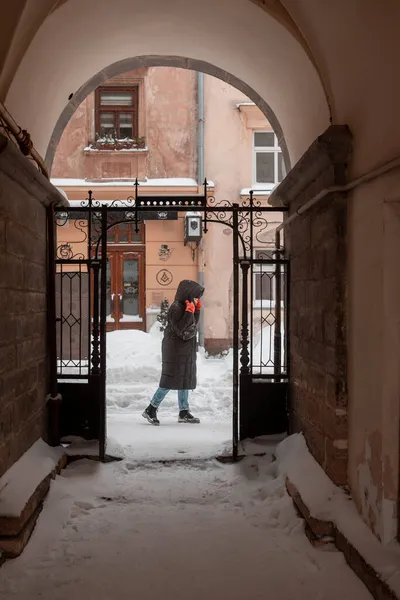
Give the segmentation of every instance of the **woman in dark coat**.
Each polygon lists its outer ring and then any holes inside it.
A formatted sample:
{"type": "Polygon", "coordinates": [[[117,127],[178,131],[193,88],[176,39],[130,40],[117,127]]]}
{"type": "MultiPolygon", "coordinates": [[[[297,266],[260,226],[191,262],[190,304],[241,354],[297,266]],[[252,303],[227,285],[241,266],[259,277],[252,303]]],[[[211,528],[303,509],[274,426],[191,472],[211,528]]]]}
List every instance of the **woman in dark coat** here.
{"type": "Polygon", "coordinates": [[[162,372],[159,386],[152,399],[150,404],[143,413],[143,417],[147,419],[152,425],[160,425],[157,416],[157,410],[162,401],[170,390],[178,390],[178,396],[179,412],[178,423],[197,423],[201,422],[190,413],[188,400],[189,390],[196,389],[196,336],[201,307],[201,298],[204,292],[204,288],[194,281],[184,280],[179,283],[175,299],[168,310],[167,323],[162,344],[162,372]]]}

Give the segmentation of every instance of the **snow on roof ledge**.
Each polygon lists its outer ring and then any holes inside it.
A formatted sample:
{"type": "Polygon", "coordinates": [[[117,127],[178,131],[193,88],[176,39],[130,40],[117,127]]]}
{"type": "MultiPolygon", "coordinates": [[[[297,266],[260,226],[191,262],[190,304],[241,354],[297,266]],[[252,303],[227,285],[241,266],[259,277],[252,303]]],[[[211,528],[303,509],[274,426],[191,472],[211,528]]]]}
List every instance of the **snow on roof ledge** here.
{"type": "MultiPolygon", "coordinates": [[[[105,181],[91,181],[87,179],[61,178],[55,178],[50,180],[55,187],[134,187],[136,180],[116,179],[105,181]]],[[[148,179],[145,181],[139,181],[139,187],[197,187],[198,183],[195,179],[187,178],[161,178],[159,179],[148,179]]],[[[211,181],[207,181],[207,187],[214,187],[214,183],[211,181]]]]}
{"type": "Polygon", "coordinates": [[[257,187],[253,187],[251,188],[244,188],[240,191],[240,195],[243,196],[248,196],[250,195],[250,191],[253,191],[253,194],[257,196],[268,196],[271,194],[273,187],[266,189],[267,188],[262,188],[258,189],[257,187]]]}
{"type": "Polygon", "coordinates": [[[255,106],[257,105],[253,102],[249,101],[250,102],[241,102],[236,104],[236,107],[240,109],[241,106],[255,106]]]}
{"type": "Polygon", "coordinates": [[[68,201],[68,197],[66,193],[62,188],[58,187],[56,187],[56,188],[64,198],[68,201]]]}

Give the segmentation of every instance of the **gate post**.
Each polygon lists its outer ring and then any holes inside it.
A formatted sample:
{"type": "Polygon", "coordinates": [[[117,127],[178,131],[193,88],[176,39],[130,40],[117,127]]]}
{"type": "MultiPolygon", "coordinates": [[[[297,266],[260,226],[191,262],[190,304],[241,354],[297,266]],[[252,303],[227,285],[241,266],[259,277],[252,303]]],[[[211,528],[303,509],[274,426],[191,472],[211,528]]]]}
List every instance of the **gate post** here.
{"type": "Polygon", "coordinates": [[[93,319],[92,336],[91,371],[91,375],[99,375],[100,371],[100,354],[99,347],[100,343],[99,336],[100,335],[99,328],[99,280],[100,262],[97,260],[92,260],[91,265],[93,272],[93,319]]]}
{"type": "Polygon", "coordinates": [[[243,259],[240,263],[242,277],[241,288],[241,311],[242,317],[240,347],[240,362],[241,366],[240,371],[240,385],[239,408],[240,416],[239,439],[243,440],[247,437],[246,433],[248,430],[248,404],[251,392],[251,370],[249,348],[249,331],[248,298],[248,276],[250,265],[250,261],[243,259]]]}
{"type": "Polygon", "coordinates": [[[48,254],[47,283],[47,335],[48,353],[50,358],[49,371],[49,391],[47,399],[47,432],[49,445],[54,446],[58,446],[60,442],[60,420],[61,398],[57,391],[57,348],[56,325],[56,242],[55,238],[56,234],[54,224],[54,205],[49,205],[47,209],[47,250],[48,254]]]}
{"type": "Polygon", "coordinates": [[[282,322],[281,315],[281,271],[280,256],[280,249],[277,247],[275,256],[277,261],[275,265],[275,315],[274,338],[274,375],[278,376],[281,375],[281,346],[282,342],[281,327],[282,322]]]}
{"type": "Polygon", "coordinates": [[[241,369],[241,375],[247,375],[250,373],[249,360],[249,337],[248,314],[248,274],[250,266],[250,261],[241,261],[240,265],[242,272],[242,311],[241,344],[241,353],[240,357],[241,369]]]}
{"type": "Polygon", "coordinates": [[[238,373],[239,367],[238,363],[239,355],[238,353],[239,349],[239,237],[238,239],[239,232],[238,228],[239,226],[238,213],[239,205],[234,202],[232,215],[233,227],[233,316],[233,420],[232,429],[233,445],[232,452],[234,461],[238,460],[238,400],[239,388],[238,373]]]}
{"type": "MultiPolygon", "coordinates": [[[[101,263],[100,284],[100,359],[99,406],[100,410],[99,419],[99,459],[104,462],[106,453],[106,361],[106,281],[107,259],[107,207],[102,205],[101,214],[101,263]]],[[[137,219],[137,210],[135,214],[137,219]]]]}

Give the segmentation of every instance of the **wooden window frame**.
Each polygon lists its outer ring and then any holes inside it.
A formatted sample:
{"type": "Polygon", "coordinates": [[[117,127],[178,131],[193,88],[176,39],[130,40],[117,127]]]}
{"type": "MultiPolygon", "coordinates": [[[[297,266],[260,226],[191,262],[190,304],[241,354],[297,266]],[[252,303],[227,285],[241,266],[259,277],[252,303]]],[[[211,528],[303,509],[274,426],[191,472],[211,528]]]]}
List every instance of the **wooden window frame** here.
{"type": "MultiPolygon", "coordinates": [[[[116,115],[115,120],[117,135],[121,136],[119,126],[119,113],[123,112],[132,114],[132,139],[137,140],[139,136],[139,86],[137,84],[129,86],[101,86],[96,89],[95,94],[95,135],[100,137],[100,112],[112,112],[116,115]],[[129,107],[121,105],[112,105],[114,106],[101,105],[101,92],[132,92],[132,107],[129,107]]],[[[124,138],[117,137],[117,139],[122,139],[124,138]]]]}
{"type": "Polygon", "coordinates": [[[124,222],[116,225],[109,230],[108,231],[108,236],[110,233],[114,233],[114,238],[113,240],[107,237],[107,245],[110,246],[117,246],[117,247],[125,245],[134,246],[141,246],[145,244],[145,228],[143,223],[139,223],[139,229],[140,241],[136,240],[132,240],[132,238],[135,234],[134,228],[136,223],[132,222],[124,222]],[[119,227],[121,226],[128,225],[128,240],[119,241],[119,236],[121,231],[119,227]]]}

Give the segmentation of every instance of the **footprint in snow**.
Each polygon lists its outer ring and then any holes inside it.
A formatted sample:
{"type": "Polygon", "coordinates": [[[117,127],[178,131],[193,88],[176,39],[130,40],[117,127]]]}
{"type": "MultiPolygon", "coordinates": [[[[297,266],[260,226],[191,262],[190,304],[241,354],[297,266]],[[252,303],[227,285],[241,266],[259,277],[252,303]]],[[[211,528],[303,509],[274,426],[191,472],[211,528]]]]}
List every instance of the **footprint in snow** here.
{"type": "Polygon", "coordinates": [[[87,502],[81,501],[75,501],[75,506],[85,511],[88,511],[93,509],[96,508],[93,504],[87,502]]]}

